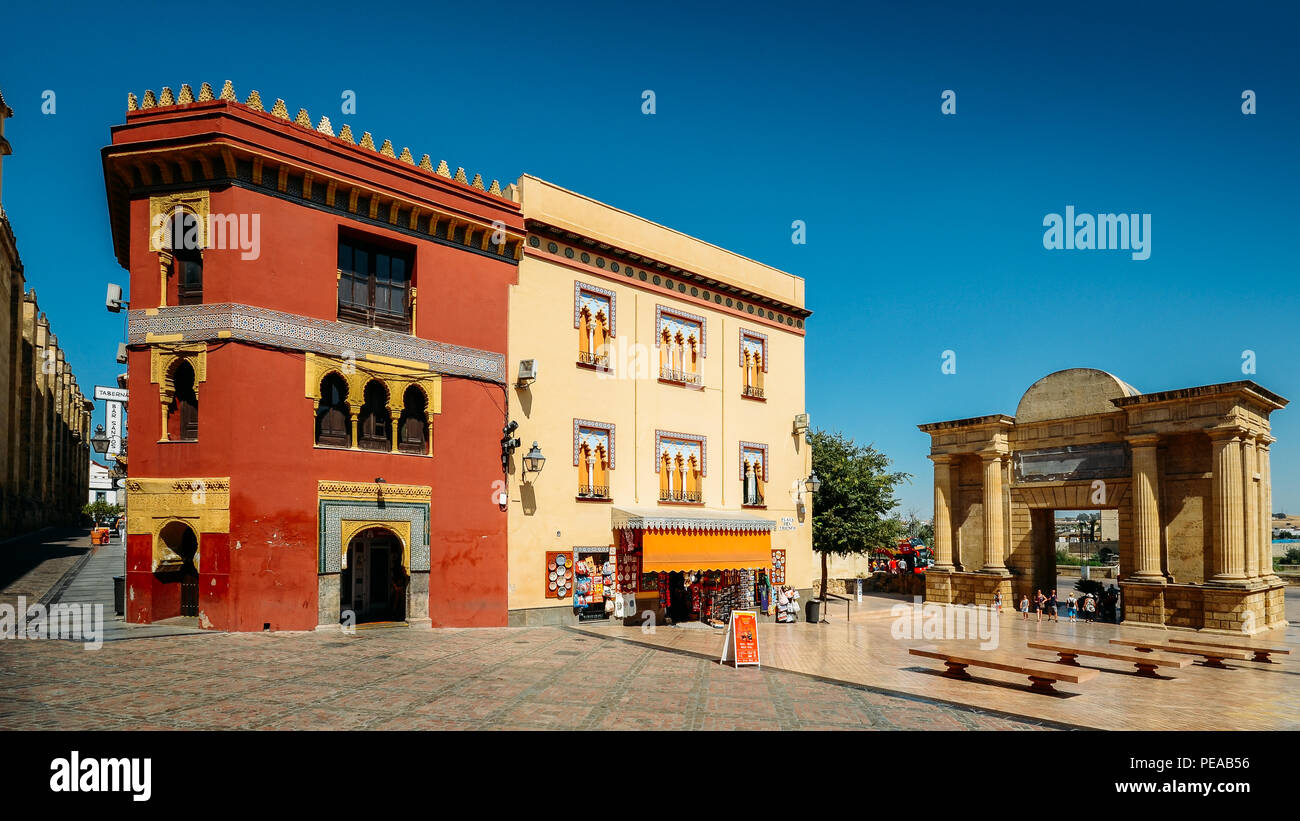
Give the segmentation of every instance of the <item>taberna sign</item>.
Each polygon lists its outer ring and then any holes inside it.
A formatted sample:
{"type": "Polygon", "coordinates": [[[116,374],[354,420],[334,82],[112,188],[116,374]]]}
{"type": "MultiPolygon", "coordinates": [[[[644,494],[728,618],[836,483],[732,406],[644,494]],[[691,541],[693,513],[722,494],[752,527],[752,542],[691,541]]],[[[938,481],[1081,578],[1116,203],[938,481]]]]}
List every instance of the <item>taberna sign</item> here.
{"type": "Polygon", "coordinates": [[[101,400],[119,402],[127,402],[129,399],[129,391],[121,388],[95,385],[94,390],[94,400],[101,400]]]}

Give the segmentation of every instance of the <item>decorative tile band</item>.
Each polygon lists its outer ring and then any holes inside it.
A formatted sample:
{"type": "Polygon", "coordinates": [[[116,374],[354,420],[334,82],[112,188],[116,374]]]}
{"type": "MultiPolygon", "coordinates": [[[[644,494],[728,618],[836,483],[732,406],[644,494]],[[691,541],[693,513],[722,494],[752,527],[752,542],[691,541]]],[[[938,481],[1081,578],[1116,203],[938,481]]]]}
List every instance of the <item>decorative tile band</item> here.
{"type": "Polygon", "coordinates": [[[671,443],[675,442],[679,444],[685,443],[698,445],[700,453],[701,476],[708,476],[707,443],[706,437],[693,434],[687,434],[670,431],[656,430],[655,449],[655,473],[661,472],[662,457],[665,439],[671,443]]]}
{"type": "Polygon", "coordinates": [[[762,479],[765,483],[769,481],[768,451],[768,444],[740,441],[740,477],[743,481],[745,474],[746,453],[758,456],[761,463],[762,479]]]}
{"type": "Polygon", "coordinates": [[[428,530],[430,505],[417,503],[392,503],[364,502],[357,500],[338,500],[322,499],[319,503],[319,573],[340,573],[344,546],[341,541],[342,521],[408,522],[411,528],[410,567],[411,571],[430,571],[430,554],[428,530]]]}
{"type": "Polygon", "coordinates": [[[152,337],[167,337],[167,341],[181,342],[230,340],[255,343],[290,350],[359,358],[372,354],[425,363],[435,372],[468,376],[505,384],[505,354],[457,346],[386,330],[292,314],[271,309],[232,303],[215,303],[128,311],[128,342],[133,345],[150,344],[152,337]]]}
{"type": "Polygon", "coordinates": [[[582,419],[573,419],[573,466],[579,465],[579,450],[583,443],[594,444],[601,438],[606,439],[606,449],[608,460],[608,469],[613,470],[615,466],[615,424],[582,419]],[[599,437],[600,432],[604,433],[606,437],[599,437]],[[584,433],[583,428],[590,429],[584,433]]]}
{"type": "Polygon", "coordinates": [[[579,328],[581,312],[584,307],[588,308],[593,318],[602,308],[606,308],[610,337],[616,336],[616,293],[611,290],[575,281],[574,328],[579,328]]]}

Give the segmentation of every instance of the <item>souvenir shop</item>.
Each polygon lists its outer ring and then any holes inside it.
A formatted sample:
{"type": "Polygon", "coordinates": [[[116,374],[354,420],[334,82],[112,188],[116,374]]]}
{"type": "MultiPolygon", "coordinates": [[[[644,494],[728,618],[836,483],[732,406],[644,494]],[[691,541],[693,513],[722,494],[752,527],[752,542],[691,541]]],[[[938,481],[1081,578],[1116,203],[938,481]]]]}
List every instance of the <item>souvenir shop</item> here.
{"type": "MultiPolygon", "coordinates": [[[[661,623],[680,624],[694,622],[725,628],[733,610],[756,610],[762,613],[773,613],[784,581],[784,551],[772,551],[770,536],[774,523],[742,514],[693,511],[690,518],[664,516],[660,511],[614,510],[614,524],[618,557],[613,564],[616,592],[642,593],[639,603],[643,609],[656,609],[661,623]],[[781,577],[773,576],[779,559],[781,577]]],[[[625,616],[635,617],[637,600],[633,599],[630,613],[624,601],[625,616]]]]}

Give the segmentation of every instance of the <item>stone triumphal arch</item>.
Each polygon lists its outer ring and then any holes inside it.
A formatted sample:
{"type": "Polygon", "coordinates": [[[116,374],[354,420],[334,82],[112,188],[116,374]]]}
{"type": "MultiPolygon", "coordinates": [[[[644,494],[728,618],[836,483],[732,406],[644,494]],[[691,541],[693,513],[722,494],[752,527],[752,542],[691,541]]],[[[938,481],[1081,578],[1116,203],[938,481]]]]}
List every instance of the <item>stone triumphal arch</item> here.
{"type": "Polygon", "coordinates": [[[1022,595],[1055,587],[1054,510],[1115,509],[1119,516],[1120,586],[1125,622],[1220,632],[1251,633],[1284,626],[1284,583],[1271,570],[1270,414],[1288,401],[1249,380],[1144,394],[1104,371],[1078,368],[1052,373],[1033,384],[1021,399],[1014,417],[1000,414],[920,425],[931,437],[935,495],[934,534],[935,565],[927,574],[926,601],[988,605],[999,590],[1009,612],[1022,595]]]}

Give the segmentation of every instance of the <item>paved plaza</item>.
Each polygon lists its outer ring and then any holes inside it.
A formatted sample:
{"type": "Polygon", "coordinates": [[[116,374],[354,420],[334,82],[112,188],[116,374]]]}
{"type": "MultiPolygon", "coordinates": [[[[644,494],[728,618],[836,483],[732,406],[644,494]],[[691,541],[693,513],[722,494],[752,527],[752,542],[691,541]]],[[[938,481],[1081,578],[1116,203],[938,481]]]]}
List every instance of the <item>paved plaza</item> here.
{"type": "MultiPolygon", "coordinates": [[[[717,664],[724,632],[703,628],[597,626],[439,630],[381,627],[344,632],[221,633],[196,630],[188,625],[129,626],[111,614],[111,578],[122,561],[119,545],[102,546],[61,581],[58,574],[85,553],[67,533],[47,539],[50,568],[29,553],[1,596],[31,593],[34,578],[48,582],[53,601],[105,603],[105,643],[93,651],[72,640],[0,640],[0,729],[753,729],[1300,729],[1300,664],[1293,655],[1272,666],[1232,660],[1227,671],[1193,665],[1171,672],[1166,680],[1138,679],[1125,663],[1084,658],[1102,675],[1049,696],[1028,691],[1021,676],[974,669],[975,681],[953,681],[937,674],[941,664],[907,655],[907,648],[934,642],[894,638],[893,598],[867,597],[846,622],[844,604],[833,605],[827,624],[759,624],[763,667],[735,669],[717,664]]],[[[1054,654],[1029,649],[1025,642],[1046,639],[1105,645],[1111,637],[1151,637],[1151,628],[1024,621],[1010,612],[1000,622],[997,651],[1049,663],[1054,654]]],[[[1294,612],[1290,627],[1256,640],[1300,646],[1294,612]]]]}

